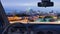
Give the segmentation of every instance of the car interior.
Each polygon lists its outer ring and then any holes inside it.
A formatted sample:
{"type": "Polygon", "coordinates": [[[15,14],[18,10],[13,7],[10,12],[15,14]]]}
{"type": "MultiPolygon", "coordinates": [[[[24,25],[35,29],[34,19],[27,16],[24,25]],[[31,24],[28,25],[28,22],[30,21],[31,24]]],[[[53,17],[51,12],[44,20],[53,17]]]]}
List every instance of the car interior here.
{"type": "MultiPolygon", "coordinates": [[[[9,21],[4,8],[1,1],[0,2],[0,34],[60,34],[60,24],[48,24],[42,23],[44,24],[40,23],[42,24],[38,23],[37,23],[31,22],[32,23],[27,22],[29,23],[24,23],[18,22],[11,24],[10,21],[9,21]]],[[[49,7],[53,7],[54,6],[54,2],[51,2],[51,0],[41,0],[41,2],[38,2],[37,5],[39,7],[46,7],[44,8],[49,7]]],[[[25,16],[24,14],[23,16],[25,16]]],[[[45,18],[47,18],[46,16],[45,18]]],[[[40,18],[41,18],[41,17],[40,16],[40,18]]],[[[50,20],[50,17],[49,18],[50,20]]],[[[13,19],[13,18],[12,17],[12,19],[13,19]]],[[[23,19],[24,19],[24,18],[23,17],[23,19]]],[[[22,19],[21,18],[21,20],[22,20],[22,19]]],[[[45,19],[44,18],[44,20],[45,20],[45,19]]],[[[52,18],[52,20],[53,20],[53,19],[52,18]]],[[[32,21],[33,21],[33,20],[32,19],[32,21]]],[[[38,21],[38,20],[37,19],[37,21],[38,21]]]]}

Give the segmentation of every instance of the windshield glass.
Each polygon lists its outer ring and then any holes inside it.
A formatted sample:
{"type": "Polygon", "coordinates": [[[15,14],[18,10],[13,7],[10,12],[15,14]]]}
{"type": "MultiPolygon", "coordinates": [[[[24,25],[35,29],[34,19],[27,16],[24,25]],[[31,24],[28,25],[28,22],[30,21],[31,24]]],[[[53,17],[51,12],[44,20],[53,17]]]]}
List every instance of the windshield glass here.
{"type": "Polygon", "coordinates": [[[8,21],[9,19],[10,23],[47,23],[51,24],[51,23],[55,24],[56,22],[56,24],[60,22],[60,0],[51,0],[51,2],[54,2],[54,6],[52,7],[39,7],[37,6],[38,2],[41,2],[41,0],[1,0],[3,6],[5,10],[7,17],[8,15],[8,21]]]}

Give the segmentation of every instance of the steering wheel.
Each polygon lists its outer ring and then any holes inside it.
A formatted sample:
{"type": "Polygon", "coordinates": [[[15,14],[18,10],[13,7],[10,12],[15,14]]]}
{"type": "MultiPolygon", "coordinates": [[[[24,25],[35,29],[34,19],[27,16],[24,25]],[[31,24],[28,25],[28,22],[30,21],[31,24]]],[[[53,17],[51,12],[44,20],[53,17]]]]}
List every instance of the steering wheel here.
{"type": "Polygon", "coordinates": [[[19,23],[13,23],[15,24],[11,24],[6,27],[2,33],[3,34],[20,34],[24,33],[24,32],[26,29],[25,24],[19,23]]]}

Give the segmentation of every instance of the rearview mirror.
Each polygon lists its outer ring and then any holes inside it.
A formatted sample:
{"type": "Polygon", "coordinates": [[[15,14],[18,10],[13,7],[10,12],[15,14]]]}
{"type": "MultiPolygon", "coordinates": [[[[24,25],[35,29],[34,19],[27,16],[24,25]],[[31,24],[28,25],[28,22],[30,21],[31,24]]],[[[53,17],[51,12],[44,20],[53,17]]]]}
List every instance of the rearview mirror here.
{"type": "Polygon", "coordinates": [[[54,3],[52,2],[38,2],[38,7],[50,7],[54,6],[54,3]]]}
{"type": "Polygon", "coordinates": [[[54,3],[50,1],[52,0],[41,0],[41,2],[38,2],[38,7],[50,7],[54,6],[54,3]]]}

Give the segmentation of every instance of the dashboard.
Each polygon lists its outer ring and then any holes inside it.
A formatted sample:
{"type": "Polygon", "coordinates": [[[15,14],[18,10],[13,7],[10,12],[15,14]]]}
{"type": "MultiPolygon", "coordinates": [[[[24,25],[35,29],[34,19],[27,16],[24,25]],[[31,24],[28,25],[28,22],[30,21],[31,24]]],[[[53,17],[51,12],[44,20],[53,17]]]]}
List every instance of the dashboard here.
{"type": "Polygon", "coordinates": [[[5,34],[59,34],[60,32],[60,25],[53,25],[49,24],[51,25],[44,24],[40,25],[42,24],[27,24],[15,23],[17,24],[12,24],[2,33],[5,34]]]}

